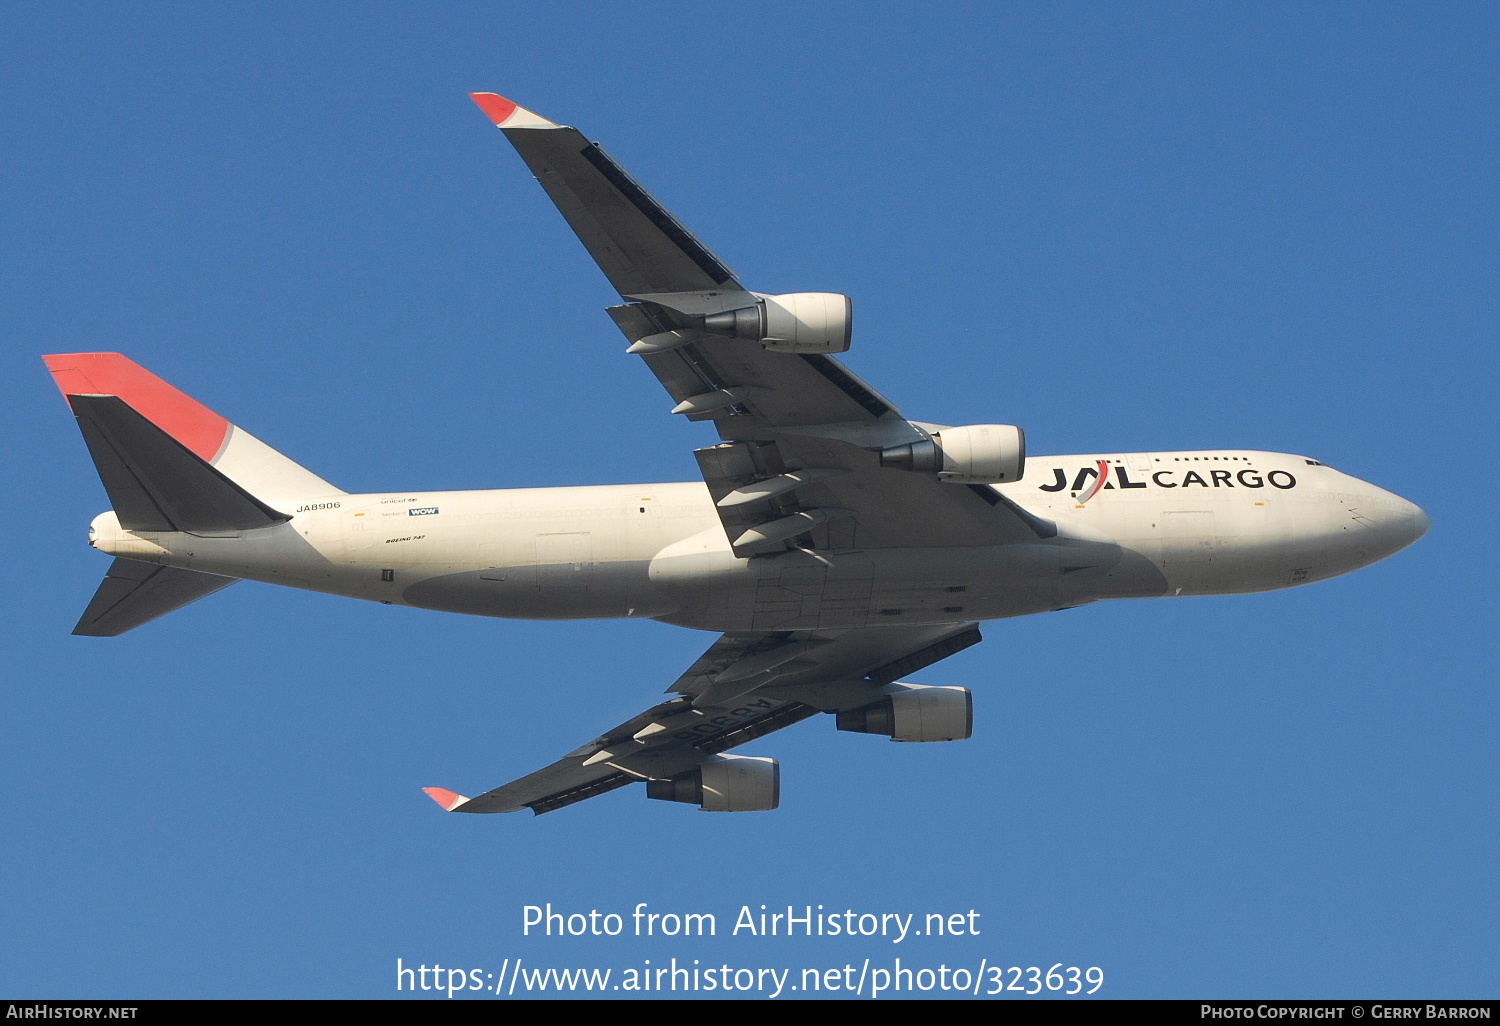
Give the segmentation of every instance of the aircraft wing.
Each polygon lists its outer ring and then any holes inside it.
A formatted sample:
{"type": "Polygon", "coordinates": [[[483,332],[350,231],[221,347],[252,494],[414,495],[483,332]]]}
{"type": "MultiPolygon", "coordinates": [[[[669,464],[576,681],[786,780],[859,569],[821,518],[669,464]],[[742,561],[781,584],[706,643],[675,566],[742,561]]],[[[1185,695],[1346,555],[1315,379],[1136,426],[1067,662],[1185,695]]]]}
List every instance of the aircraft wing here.
{"type": "Polygon", "coordinates": [[[473,94],[473,99],[510,140],[616,290],[630,302],[607,311],[676,404],[671,412],[714,423],[724,444],[698,451],[699,462],[736,553],[745,556],[781,551],[790,546],[827,550],[944,546],[981,546],[1030,541],[1056,533],[1053,525],[1026,512],[989,485],[950,485],[927,475],[881,466],[879,450],[927,440],[924,428],[904,419],[893,404],[827,353],[768,350],[760,340],[704,331],[705,318],[753,311],[764,296],[744,290],[734,273],[601,149],[573,128],[560,126],[495,94],[473,94]]]}
{"type": "Polygon", "coordinates": [[[665,781],[689,773],[718,754],[822,712],[837,713],[865,708],[883,699],[883,688],[900,678],[981,641],[976,623],[960,623],[845,630],[726,633],[667,689],[676,696],[651,707],[541,770],[470,799],[444,788],[423,789],[448,811],[480,813],[512,812],[527,808],[539,815],[639,781],[665,781]]]}

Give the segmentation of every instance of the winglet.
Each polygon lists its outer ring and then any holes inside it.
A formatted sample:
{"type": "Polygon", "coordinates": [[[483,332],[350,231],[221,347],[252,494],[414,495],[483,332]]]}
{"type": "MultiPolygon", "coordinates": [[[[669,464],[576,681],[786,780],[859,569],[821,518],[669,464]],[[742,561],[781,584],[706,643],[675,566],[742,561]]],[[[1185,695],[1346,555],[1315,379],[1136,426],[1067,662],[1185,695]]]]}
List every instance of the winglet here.
{"type": "Polygon", "coordinates": [[[540,128],[556,128],[560,126],[538,115],[495,93],[470,93],[470,97],[491,120],[497,127],[513,129],[540,128]]]}
{"type": "Polygon", "coordinates": [[[455,792],[447,789],[435,787],[429,787],[421,789],[447,812],[455,811],[461,806],[467,803],[470,799],[455,792]]]}

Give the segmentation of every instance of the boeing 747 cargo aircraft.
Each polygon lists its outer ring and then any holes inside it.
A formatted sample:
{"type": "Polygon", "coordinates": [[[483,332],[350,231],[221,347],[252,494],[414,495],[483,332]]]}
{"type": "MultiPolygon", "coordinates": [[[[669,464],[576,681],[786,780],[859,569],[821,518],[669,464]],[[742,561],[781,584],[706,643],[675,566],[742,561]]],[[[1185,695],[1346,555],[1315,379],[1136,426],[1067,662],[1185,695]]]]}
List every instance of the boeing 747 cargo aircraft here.
{"type": "Polygon", "coordinates": [[[970,691],[913,683],[913,674],[980,641],[980,623],[1111,599],[1244,593],[1298,586],[1362,568],[1409,545],[1427,531],[1428,517],[1412,502],[1304,456],[1236,449],[1027,457],[1022,430],[1005,424],[950,426],[911,420],[833,357],[851,346],[851,300],[829,293],[754,293],[595,143],[493,93],[472,97],[516,149],[624,302],[607,310],[629,347],[671,397],[660,411],[711,424],[719,440],[696,451],[701,481],[505,490],[346,494],[117,353],[66,354],[44,358],[77,420],[113,508],[93,519],[89,543],[115,559],[74,633],[116,636],[242,579],[462,614],[540,619],[649,618],[720,635],[653,706],[536,772],[472,798],[441,788],[425,789],[447,811],[548,812],[638,781],[652,797],[719,811],[773,810],[780,799],[777,761],[728,751],[822,712],[841,729],[911,742],[953,741],[971,736],[970,691]]]}

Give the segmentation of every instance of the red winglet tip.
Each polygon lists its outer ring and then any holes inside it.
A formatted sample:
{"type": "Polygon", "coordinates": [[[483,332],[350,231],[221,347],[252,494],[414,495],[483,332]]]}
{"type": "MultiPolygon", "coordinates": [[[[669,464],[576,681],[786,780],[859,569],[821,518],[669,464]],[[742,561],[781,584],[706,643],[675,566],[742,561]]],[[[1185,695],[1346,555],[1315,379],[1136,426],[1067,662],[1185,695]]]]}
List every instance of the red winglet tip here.
{"type": "Polygon", "coordinates": [[[497,126],[501,126],[514,112],[519,107],[516,103],[494,93],[470,93],[470,97],[491,120],[497,126]]]}
{"type": "Polygon", "coordinates": [[[448,789],[435,787],[428,787],[422,789],[426,794],[446,811],[452,811],[458,806],[467,802],[468,798],[448,789]]]}

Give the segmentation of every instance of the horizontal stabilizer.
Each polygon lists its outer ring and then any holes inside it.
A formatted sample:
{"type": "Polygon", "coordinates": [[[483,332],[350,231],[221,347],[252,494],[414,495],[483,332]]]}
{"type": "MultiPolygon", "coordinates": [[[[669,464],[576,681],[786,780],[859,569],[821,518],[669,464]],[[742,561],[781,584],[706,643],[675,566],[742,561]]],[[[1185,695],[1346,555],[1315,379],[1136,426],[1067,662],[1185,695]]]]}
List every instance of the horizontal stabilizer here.
{"type": "Polygon", "coordinates": [[[224,533],[271,526],[290,520],[288,516],[260,502],[200,457],[114,395],[72,395],[67,396],[121,526],[130,531],[209,533],[224,533]]]}
{"type": "Polygon", "coordinates": [[[116,558],[72,633],[80,636],[114,637],[182,607],[236,582],[236,578],[116,558]]]}

